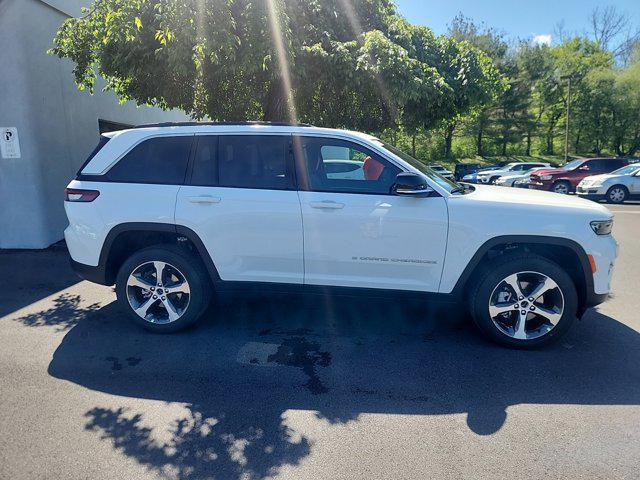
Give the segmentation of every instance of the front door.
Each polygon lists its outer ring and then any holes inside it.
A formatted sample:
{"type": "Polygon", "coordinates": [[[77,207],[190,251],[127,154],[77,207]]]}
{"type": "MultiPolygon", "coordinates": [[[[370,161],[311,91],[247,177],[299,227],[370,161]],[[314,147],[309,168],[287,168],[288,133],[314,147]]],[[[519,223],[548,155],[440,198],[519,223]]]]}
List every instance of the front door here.
{"type": "Polygon", "coordinates": [[[302,221],[298,195],[294,187],[290,145],[291,136],[285,135],[234,135],[208,136],[197,136],[197,146],[188,180],[178,193],[175,215],[176,224],[188,227],[197,233],[207,249],[222,280],[233,281],[292,283],[302,284],[303,280],[303,244],[302,221]]]}
{"type": "Polygon", "coordinates": [[[304,229],[304,284],[361,287],[438,292],[445,253],[447,230],[447,206],[443,197],[417,198],[397,196],[391,192],[400,168],[362,145],[338,139],[319,137],[296,137],[294,141],[304,229]]]}

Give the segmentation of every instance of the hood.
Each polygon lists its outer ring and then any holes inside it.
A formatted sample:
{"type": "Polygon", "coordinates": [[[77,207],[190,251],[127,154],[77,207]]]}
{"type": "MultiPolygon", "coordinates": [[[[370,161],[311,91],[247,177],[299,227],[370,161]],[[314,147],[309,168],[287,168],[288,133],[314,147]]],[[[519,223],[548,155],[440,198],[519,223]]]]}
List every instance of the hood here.
{"type": "Polygon", "coordinates": [[[526,189],[513,189],[493,186],[477,185],[474,192],[467,195],[471,199],[481,202],[485,202],[502,205],[502,208],[520,208],[526,210],[550,207],[557,207],[558,211],[572,214],[581,213],[587,214],[591,220],[609,219],[613,217],[612,213],[601,204],[570,195],[562,195],[550,192],[526,189]]]}
{"type": "Polygon", "coordinates": [[[624,176],[624,175],[601,174],[600,174],[598,175],[589,176],[582,180],[582,182],[590,184],[598,182],[603,182],[607,180],[612,178],[624,176]]]}
{"type": "Polygon", "coordinates": [[[561,168],[543,168],[541,169],[537,169],[531,174],[536,175],[550,175],[564,173],[568,171],[561,168]]]}
{"type": "Polygon", "coordinates": [[[510,173],[501,176],[501,179],[507,180],[521,178],[525,178],[529,177],[530,173],[530,172],[525,173],[521,172],[517,173],[510,173]]]}

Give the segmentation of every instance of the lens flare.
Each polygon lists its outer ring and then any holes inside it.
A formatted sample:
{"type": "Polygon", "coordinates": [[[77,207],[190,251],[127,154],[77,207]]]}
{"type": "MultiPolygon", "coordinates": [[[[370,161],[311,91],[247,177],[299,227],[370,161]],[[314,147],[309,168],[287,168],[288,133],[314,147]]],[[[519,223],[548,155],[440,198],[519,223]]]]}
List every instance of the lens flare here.
{"type": "MultiPolygon", "coordinates": [[[[358,38],[363,38],[364,32],[362,25],[350,0],[338,0],[346,16],[353,34],[358,38]]],[[[396,113],[396,108],[389,90],[386,86],[384,81],[380,74],[377,71],[374,75],[374,79],[382,100],[394,117],[396,113]]],[[[370,58],[370,63],[375,64],[375,58],[370,58]]]]}
{"type": "Polygon", "coordinates": [[[269,21],[272,39],[276,53],[279,69],[283,87],[283,92],[287,105],[287,112],[289,120],[293,123],[297,123],[297,113],[289,66],[285,44],[280,21],[281,15],[281,11],[278,0],[267,0],[269,21]]]}

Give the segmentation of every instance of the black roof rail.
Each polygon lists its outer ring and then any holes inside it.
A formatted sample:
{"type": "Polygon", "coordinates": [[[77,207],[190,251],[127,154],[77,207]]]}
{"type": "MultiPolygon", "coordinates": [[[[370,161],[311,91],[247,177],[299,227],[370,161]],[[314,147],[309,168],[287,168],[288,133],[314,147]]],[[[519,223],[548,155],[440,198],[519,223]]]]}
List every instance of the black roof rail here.
{"type": "Polygon", "coordinates": [[[263,121],[254,121],[234,122],[230,121],[216,122],[202,122],[189,121],[185,122],[168,122],[137,125],[131,128],[143,128],[166,127],[197,126],[252,126],[256,125],[261,126],[277,126],[300,127],[313,127],[313,125],[304,123],[273,122],[263,121]]]}

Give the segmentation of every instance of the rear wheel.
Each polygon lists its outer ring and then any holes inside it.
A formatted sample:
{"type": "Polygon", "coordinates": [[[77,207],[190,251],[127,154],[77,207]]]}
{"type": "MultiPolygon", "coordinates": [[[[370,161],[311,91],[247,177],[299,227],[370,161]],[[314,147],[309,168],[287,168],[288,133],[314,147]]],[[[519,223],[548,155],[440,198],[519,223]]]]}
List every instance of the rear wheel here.
{"type": "Polygon", "coordinates": [[[571,191],[571,186],[569,182],[563,181],[559,181],[555,183],[554,182],[552,189],[553,192],[560,194],[569,194],[571,191]]]}
{"type": "Polygon", "coordinates": [[[198,259],[181,249],[170,246],[159,246],[147,248],[135,253],[124,262],[118,274],[116,282],[116,292],[119,303],[133,321],[147,329],[155,332],[166,333],[178,331],[196,322],[201,317],[211,298],[211,288],[208,275],[198,259]]]}
{"type": "Polygon", "coordinates": [[[561,267],[545,258],[534,255],[505,256],[501,261],[501,265],[484,270],[480,275],[470,298],[470,306],[475,323],[488,338],[502,345],[521,348],[531,348],[545,345],[563,336],[569,329],[575,319],[578,303],[577,293],[572,279],[561,267]]]}
{"type": "Polygon", "coordinates": [[[608,203],[619,204],[624,203],[627,199],[629,195],[627,188],[621,185],[615,185],[608,190],[606,194],[606,199],[608,203]]]}

